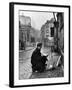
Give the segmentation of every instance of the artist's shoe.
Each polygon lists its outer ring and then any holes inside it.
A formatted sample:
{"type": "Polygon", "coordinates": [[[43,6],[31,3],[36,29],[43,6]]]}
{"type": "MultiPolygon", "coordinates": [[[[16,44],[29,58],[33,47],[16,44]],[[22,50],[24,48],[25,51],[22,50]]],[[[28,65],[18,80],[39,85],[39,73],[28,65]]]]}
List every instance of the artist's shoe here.
{"type": "Polygon", "coordinates": [[[36,71],[33,67],[32,70],[32,72],[35,72],[36,71]]]}

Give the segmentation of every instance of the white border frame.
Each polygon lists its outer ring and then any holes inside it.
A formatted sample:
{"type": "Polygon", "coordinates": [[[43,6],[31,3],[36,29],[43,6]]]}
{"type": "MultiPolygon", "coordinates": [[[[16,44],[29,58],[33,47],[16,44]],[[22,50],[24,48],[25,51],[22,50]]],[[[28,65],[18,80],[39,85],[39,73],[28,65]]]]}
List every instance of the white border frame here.
{"type": "Polygon", "coordinates": [[[68,49],[69,45],[69,40],[68,42],[69,38],[69,8],[59,7],[55,7],[51,6],[53,7],[49,6],[48,7],[40,6],[33,6],[29,5],[31,6],[27,5],[14,5],[14,86],[25,85],[29,85],[42,84],[46,84],[50,83],[48,84],[57,83],[62,83],[70,81],[69,80],[69,60],[68,62],[69,58],[69,47],[68,49]],[[46,11],[60,12],[64,12],[64,77],[62,78],[57,77],[59,78],[52,78],[38,79],[31,79],[19,80],[19,75],[18,77],[19,73],[19,55],[18,57],[19,53],[19,50],[18,52],[19,49],[18,50],[19,47],[19,42],[18,44],[19,40],[19,15],[18,17],[19,13],[18,15],[19,10],[31,10],[46,11]]]}

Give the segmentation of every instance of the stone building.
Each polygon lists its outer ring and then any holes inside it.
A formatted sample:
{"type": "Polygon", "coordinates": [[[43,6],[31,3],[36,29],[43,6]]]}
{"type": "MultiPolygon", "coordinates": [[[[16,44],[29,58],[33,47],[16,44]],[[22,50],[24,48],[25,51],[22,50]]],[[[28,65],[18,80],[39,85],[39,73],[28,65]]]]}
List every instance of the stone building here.
{"type": "Polygon", "coordinates": [[[31,26],[31,18],[28,16],[21,15],[20,14],[19,19],[21,26],[31,26]]]}
{"type": "Polygon", "coordinates": [[[58,48],[59,46],[62,50],[63,52],[64,48],[64,13],[57,13],[57,21],[59,22],[58,33],[58,48]]]}
{"type": "Polygon", "coordinates": [[[19,45],[20,51],[22,49],[23,50],[24,48],[24,51],[26,47],[29,47],[34,46],[37,41],[38,39],[39,41],[39,35],[40,37],[39,32],[39,30],[37,30],[31,26],[31,18],[27,16],[21,15],[20,14],[19,21],[19,45]]]}
{"type": "Polygon", "coordinates": [[[54,18],[50,19],[52,20],[47,20],[45,24],[43,26],[42,24],[41,31],[41,39],[43,40],[41,40],[44,46],[52,46],[54,43],[54,36],[52,32],[54,32],[54,18]]]}
{"type": "Polygon", "coordinates": [[[30,41],[30,34],[31,22],[31,18],[27,16],[21,15],[19,17],[19,48],[21,49],[25,49],[25,48],[28,44],[30,41]]]}

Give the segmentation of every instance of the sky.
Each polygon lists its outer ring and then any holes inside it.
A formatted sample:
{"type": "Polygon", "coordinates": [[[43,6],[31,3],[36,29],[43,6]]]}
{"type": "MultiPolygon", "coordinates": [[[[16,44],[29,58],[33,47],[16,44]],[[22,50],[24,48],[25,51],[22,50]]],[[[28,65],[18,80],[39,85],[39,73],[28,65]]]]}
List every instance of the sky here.
{"type": "Polygon", "coordinates": [[[51,12],[40,12],[28,11],[20,11],[19,15],[20,13],[20,15],[29,16],[31,19],[31,26],[35,28],[36,29],[40,30],[42,25],[45,24],[46,21],[51,19],[52,17],[53,19],[53,13],[51,12]]]}

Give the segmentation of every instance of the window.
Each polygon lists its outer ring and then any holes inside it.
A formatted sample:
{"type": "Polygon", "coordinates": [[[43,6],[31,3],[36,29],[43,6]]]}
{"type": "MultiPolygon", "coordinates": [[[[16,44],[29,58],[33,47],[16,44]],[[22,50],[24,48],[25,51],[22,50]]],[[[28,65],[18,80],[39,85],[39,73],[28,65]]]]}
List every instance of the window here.
{"type": "Polygon", "coordinates": [[[51,27],[51,37],[54,37],[54,27],[51,27]]]}

